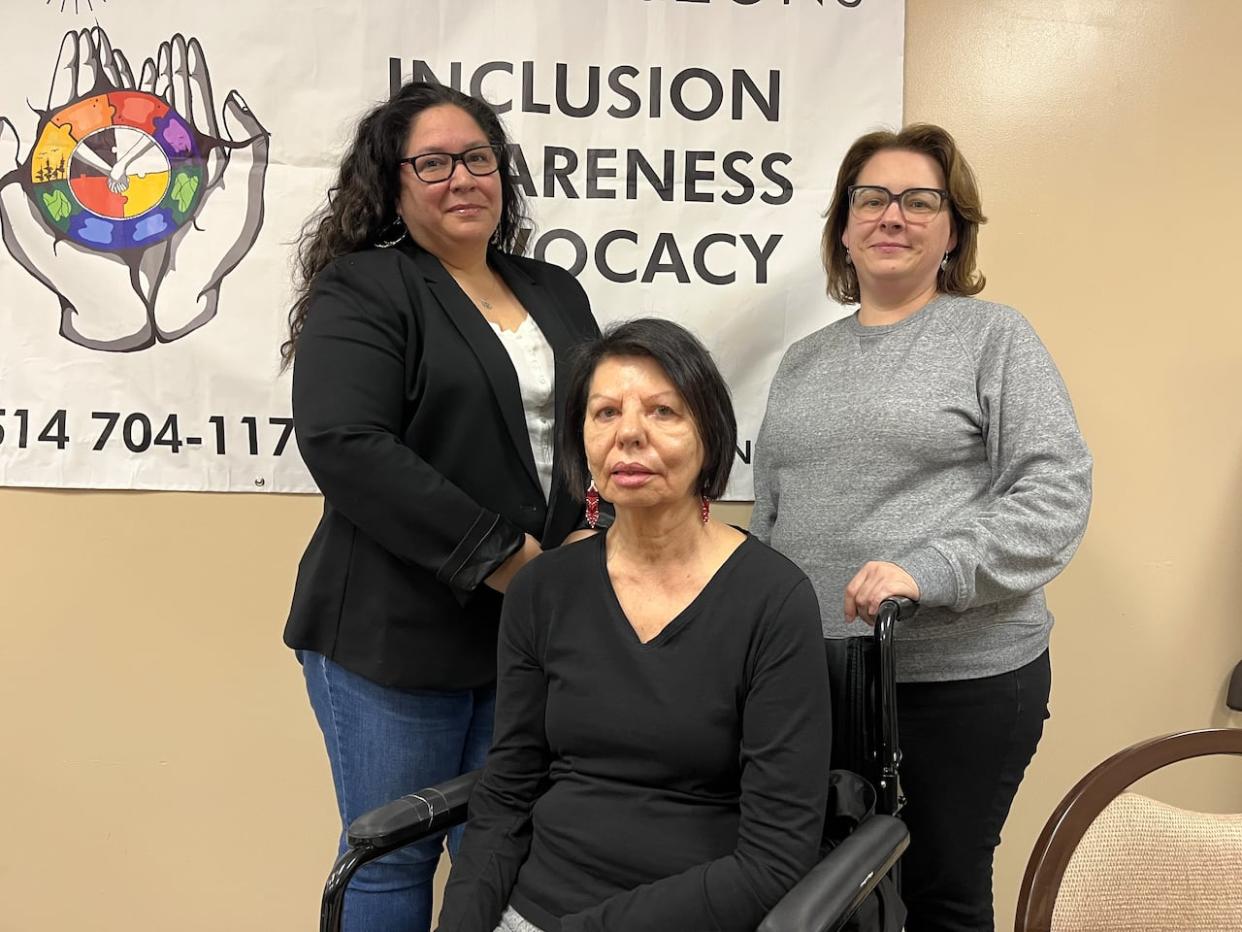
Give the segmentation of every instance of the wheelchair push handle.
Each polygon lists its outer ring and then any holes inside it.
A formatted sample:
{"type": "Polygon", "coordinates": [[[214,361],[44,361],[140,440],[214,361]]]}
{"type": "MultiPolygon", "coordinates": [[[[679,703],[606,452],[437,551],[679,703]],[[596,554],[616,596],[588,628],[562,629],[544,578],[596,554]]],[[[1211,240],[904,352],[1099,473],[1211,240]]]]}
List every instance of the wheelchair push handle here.
{"type": "Polygon", "coordinates": [[[903,597],[890,597],[882,602],[877,613],[874,634],[879,662],[878,681],[875,697],[874,720],[879,724],[879,761],[880,767],[878,811],[890,815],[898,813],[905,804],[900,793],[899,772],[901,756],[897,717],[896,668],[894,637],[895,624],[898,620],[909,621],[918,610],[918,603],[903,597]]]}
{"type": "MultiPolygon", "coordinates": [[[[895,633],[895,622],[900,621],[908,621],[913,618],[919,607],[919,603],[904,597],[893,596],[882,601],[877,613],[873,631],[873,635],[880,657],[881,679],[882,683],[887,679],[890,686],[895,690],[895,652],[893,644],[895,633]]],[[[895,708],[895,693],[891,707],[895,708]]]]}
{"type": "Polygon", "coordinates": [[[882,616],[888,614],[893,621],[910,619],[917,611],[919,604],[909,598],[897,596],[892,596],[882,601],[877,616],[877,623],[882,616]]]}

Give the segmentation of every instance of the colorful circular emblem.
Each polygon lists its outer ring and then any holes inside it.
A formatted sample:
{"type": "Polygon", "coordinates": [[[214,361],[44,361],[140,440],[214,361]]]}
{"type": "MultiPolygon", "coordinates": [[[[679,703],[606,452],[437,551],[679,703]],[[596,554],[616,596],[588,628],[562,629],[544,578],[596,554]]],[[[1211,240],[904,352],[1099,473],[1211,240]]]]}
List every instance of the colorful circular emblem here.
{"type": "Polygon", "coordinates": [[[66,237],[87,248],[106,251],[146,247],[164,240],[185,225],[197,207],[206,187],[203,150],[191,125],[159,98],[137,91],[114,91],[77,100],[47,117],[29,160],[33,199],[47,222],[66,237]]]}

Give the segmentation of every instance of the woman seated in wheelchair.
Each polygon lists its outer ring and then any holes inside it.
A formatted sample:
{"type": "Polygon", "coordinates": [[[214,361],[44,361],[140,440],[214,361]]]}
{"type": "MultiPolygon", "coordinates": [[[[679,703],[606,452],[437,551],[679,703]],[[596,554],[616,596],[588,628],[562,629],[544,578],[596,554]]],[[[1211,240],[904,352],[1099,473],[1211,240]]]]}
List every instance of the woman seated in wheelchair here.
{"type": "Polygon", "coordinates": [[[765,915],[817,860],[828,787],[830,710],[818,604],[808,579],[793,564],[754,538],[710,517],[710,502],[724,493],[735,449],[736,425],[727,387],[706,349],[686,329],[665,320],[639,319],[615,327],[584,348],[568,378],[558,457],[570,488],[584,489],[588,519],[597,517],[600,498],[613,503],[616,520],[590,539],[540,555],[515,577],[506,596],[501,623],[495,734],[440,915],[440,932],[753,931],[765,915]]]}

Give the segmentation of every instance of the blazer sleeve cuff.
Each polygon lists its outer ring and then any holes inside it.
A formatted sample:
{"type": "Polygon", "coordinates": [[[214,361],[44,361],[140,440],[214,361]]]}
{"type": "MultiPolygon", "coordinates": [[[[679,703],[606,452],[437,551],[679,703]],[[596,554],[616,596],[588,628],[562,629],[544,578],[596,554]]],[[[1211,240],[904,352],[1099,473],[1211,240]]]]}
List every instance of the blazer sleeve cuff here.
{"type": "Polygon", "coordinates": [[[523,546],[525,535],[523,531],[499,515],[489,511],[481,511],[469,529],[436,574],[437,580],[453,588],[460,599],[474,590],[506,560],[523,546]]]}

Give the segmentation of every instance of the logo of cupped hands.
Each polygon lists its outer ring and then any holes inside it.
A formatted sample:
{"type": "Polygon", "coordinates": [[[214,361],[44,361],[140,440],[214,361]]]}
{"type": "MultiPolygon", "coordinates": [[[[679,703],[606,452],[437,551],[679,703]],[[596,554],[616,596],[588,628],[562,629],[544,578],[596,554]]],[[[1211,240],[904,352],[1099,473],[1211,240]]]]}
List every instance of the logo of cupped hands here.
{"type": "Polygon", "coordinates": [[[230,91],[218,116],[205,56],[198,40],[175,34],[142,64],[136,81],[125,52],[112,46],[103,30],[96,28],[64,35],[46,107],[39,111],[33,146],[24,156],[14,123],[0,116],[0,167],[13,166],[0,180],[0,231],[8,251],[25,270],[59,298],[61,335],[75,343],[96,350],[133,351],[186,336],[216,316],[222,281],[248,254],[261,228],[269,136],[237,90],[230,91]]]}

